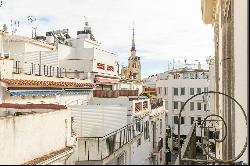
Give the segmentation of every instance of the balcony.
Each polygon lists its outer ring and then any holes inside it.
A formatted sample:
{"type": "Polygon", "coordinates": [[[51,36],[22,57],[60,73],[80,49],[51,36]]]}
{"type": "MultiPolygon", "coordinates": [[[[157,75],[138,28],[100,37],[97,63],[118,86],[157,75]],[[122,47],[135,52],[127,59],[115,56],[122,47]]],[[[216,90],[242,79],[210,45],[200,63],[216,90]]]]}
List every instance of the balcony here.
{"type": "MultiPolygon", "coordinates": [[[[234,140],[235,134],[231,127],[233,127],[231,119],[230,119],[222,114],[232,111],[240,110],[243,115],[241,120],[245,120],[245,125],[248,126],[247,115],[243,108],[235,99],[228,95],[220,92],[208,91],[197,94],[188,99],[185,103],[186,103],[195,97],[204,94],[211,94],[222,95],[222,98],[228,102],[222,103],[226,105],[223,113],[219,115],[217,114],[211,114],[207,116],[202,120],[196,121],[192,126],[187,136],[183,145],[182,146],[181,139],[180,131],[181,121],[179,117],[178,124],[178,156],[175,162],[176,165],[181,165],[212,164],[224,164],[228,165],[243,164],[244,161],[236,162],[237,160],[241,160],[243,155],[246,151],[248,144],[248,138],[246,134],[245,139],[245,143],[234,140]],[[234,149],[236,146],[241,150],[235,154],[234,149]],[[238,104],[238,109],[230,110],[233,104],[235,108],[238,104]]],[[[181,117],[182,108],[178,116],[181,117]]],[[[240,128],[244,130],[244,125],[240,128]]],[[[242,133],[245,132],[241,130],[242,133]]],[[[243,138],[244,141],[244,135],[243,138]]]]}
{"type": "MultiPolygon", "coordinates": [[[[226,135],[222,135],[222,139],[219,139],[222,133],[220,132],[226,129],[222,128],[212,127],[205,127],[197,124],[202,124],[204,122],[205,125],[207,121],[201,121],[201,123],[199,122],[194,123],[191,128],[183,145],[178,148],[179,149],[180,149],[178,156],[175,162],[175,165],[215,165],[219,164],[240,165],[244,165],[237,162],[235,162],[234,159],[230,159],[226,161],[224,160],[218,159],[218,155],[216,158],[217,147],[217,144],[223,141],[226,135]],[[197,137],[200,137],[200,135],[197,135],[197,128],[202,129],[203,127],[204,131],[204,136],[201,137],[201,142],[197,141],[197,137]],[[219,129],[220,131],[215,131],[219,129]]],[[[214,121],[218,121],[216,120],[212,120],[209,122],[214,121]]]]}
{"type": "Polygon", "coordinates": [[[117,98],[121,96],[138,96],[138,90],[94,90],[93,93],[93,97],[104,98],[117,98]]]}
{"type": "Polygon", "coordinates": [[[104,165],[108,163],[115,158],[115,157],[124,152],[124,151],[127,147],[128,146],[135,141],[140,137],[141,137],[142,132],[136,131],[136,126],[132,124],[123,127],[106,135],[102,137],[82,137],[78,138],[78,144],[79,150],[78,154],[79,154],[76,164],[84,165],[87,164],[104,165]]]}

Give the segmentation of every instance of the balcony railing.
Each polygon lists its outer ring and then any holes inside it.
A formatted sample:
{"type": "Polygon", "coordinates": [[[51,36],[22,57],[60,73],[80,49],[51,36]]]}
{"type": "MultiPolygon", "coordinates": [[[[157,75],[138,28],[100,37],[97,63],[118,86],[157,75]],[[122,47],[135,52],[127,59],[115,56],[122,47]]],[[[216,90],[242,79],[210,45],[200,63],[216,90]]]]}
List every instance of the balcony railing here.
{"type": "Polygon", "coordinates": [[[141,136],[142,132],[137,131],[135,125],[130,124],[130,125],[125,126],[113,132],[108,134],[103,137],[83,137],[79,138],[79,144],[81,141],[81,145],[78,147],[82,147],[81,151],[86,152],[79,155],[82,155],[79,157],[77,162],[80,163],[90,164],[93,161],[99,161],[96,163],[103,164],[104,164],[110,161],[110,159],[113,159],[114,155],[116,155],[122,152],[126,146],[127,145],[136,140],[137,140],[137,138],[141,136]]]}
{"type": "Polygon", "coordinates": [[[120,96],[138,96],[138,90],[94,90],[93,93],[93,97],[104,98],[118,98],[120,96]]]}
{"type": "MultiPolygon", "coordinates": [[[[210,114],[204,118],[204,120],[195,122],[192,126],[187,137],[183,146],[181,148],[180,137],[180,119],[178,125],[178,156],[175,162],[176,165],[186,165],[207,164],[205,165],[212,164],[225,164],[229,165],[231,164],[235,165],[241,163],[235,162],[245,153],[247,146],[247,137],[244,145],[243,143],[243,148],[240,153],[236,156],[230,158],[224,159],[219,159],[217,155],[217,149],[221,143],[228,143],[223,141],[230,139],[231,137],[227,138],[230,134],[226,122],[222,116],[215,114],[210,114]],[[196,142],[198,137],[200,138],[201,142],[196,142]],[[200,129],[200,135],[198,133],[200,129]]],[[[203,92],[195,95],[190,98],[185,102],[180,111],[179,116],[180,117],[184,107],[187,102],[196,96],[212,93],[213,94],[219,94],[225,96],[229,98],[237,104],[242,112],[246,121],[246,127],[247,125],[247,117],[245,112],[240,104],[233,98],[223,93],[219,92],[210,91],[208,92],[203,92]]],[[[219,153],[226,156],[232,152],[229,150],[221,149],[223,150],[219,153]]]]}

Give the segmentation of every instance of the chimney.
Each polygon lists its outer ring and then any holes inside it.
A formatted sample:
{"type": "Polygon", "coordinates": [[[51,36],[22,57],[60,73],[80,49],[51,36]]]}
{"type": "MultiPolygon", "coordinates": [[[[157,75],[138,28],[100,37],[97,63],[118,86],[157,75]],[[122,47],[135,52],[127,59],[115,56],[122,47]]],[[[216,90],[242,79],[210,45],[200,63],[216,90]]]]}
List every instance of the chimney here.
{"type": "Polygon", "coordinates": [[[53,37],[52,32],[46,32],[46,41],[49,43],[54,43],[54,35],[53,37]]]}
{"type": "Polygon", "coordinates": [[[198,64],[198,69],[201,70],[201,65],[199,61],[198,64]]]}

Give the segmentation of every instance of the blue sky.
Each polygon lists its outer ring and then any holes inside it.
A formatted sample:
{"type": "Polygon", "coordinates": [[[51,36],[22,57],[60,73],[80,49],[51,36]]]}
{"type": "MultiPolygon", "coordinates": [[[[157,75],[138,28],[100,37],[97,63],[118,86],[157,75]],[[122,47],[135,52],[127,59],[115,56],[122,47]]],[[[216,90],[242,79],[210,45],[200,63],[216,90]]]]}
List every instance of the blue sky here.
{"type": "Polygon", "coordinates": [[[205,68],[206,63],[205,59],[209,56],[213,55],[214,51],[213,46],[213,30],[211,26],[206,25],[202,22],[200,0],[52,0],[3,0],[3,5],[0,9],[0,26],[3,26],[4,23],[8,25],[10,30],[10,20],[20,20],[20,26],[17,32],[20,35],[31,36],[31,25],[26,18],[30,15],[37,17],[36,25],[38,35],[45,35],[46,31],[61,29],[69,29],[71,37],[76,37],[76,31],[83,29],[84,23],[84,16],[87,16],[90,25],[96,39],[103,44],[101,47],[118,55],[121,65],[127,65],[127,60],[130,54],[132,31],[132,23],[135,22],[135,38],[137,55],[141,57],[142,65],[142,77],[146,77],[153,74],[166,71],[168,67],[168,63],[174,58],[176,63],[183,63],[184,59],[187,59],[187,63],[194,63],[197,58],[205,68]]]}

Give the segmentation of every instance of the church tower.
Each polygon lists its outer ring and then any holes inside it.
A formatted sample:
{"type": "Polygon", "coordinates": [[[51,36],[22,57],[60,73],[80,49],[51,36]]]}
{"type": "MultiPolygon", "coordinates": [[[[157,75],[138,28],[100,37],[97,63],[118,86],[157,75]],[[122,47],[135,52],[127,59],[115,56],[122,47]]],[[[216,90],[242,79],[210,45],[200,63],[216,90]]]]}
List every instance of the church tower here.
{"type": "Polygon", "coordinates": [[[133,28],[132,45],[131,50],[131,54],[128,60],[128,66],[123,68],[122,71],[122,76],[126,78],[127,79],[139,81],[141,80],[141,68],[140,57],[136,56],[135,40],[134,37],[135,36],[134,31],[134,26],[133,28]]]}

